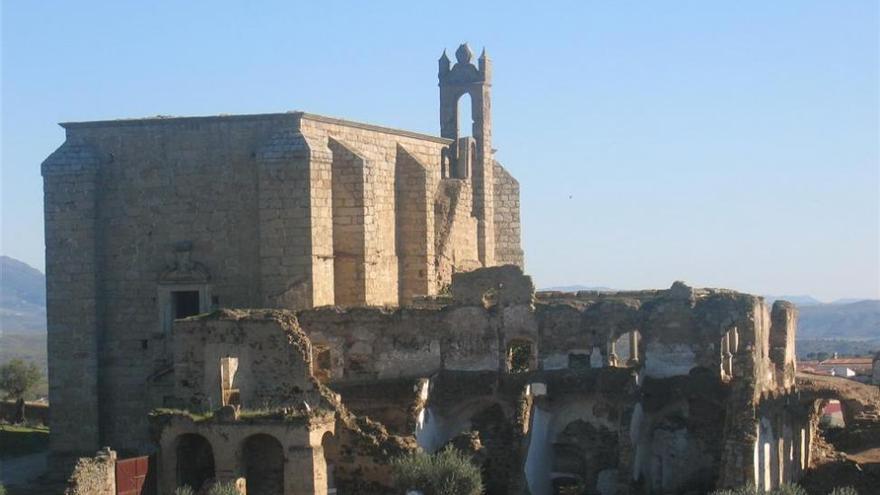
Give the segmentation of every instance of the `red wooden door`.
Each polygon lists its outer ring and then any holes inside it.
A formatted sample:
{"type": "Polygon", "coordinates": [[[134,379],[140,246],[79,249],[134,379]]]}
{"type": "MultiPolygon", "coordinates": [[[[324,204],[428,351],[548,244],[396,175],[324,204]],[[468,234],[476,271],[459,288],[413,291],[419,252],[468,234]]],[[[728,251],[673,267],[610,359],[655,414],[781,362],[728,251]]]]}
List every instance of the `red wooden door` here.
{"type": "Polygon", "coordinates": [[[150,456],[140,457],[118,460],[116,464],[116,475],[117,495],[147,495],[148,493],[145,487],[150,471],[150,456]]]}

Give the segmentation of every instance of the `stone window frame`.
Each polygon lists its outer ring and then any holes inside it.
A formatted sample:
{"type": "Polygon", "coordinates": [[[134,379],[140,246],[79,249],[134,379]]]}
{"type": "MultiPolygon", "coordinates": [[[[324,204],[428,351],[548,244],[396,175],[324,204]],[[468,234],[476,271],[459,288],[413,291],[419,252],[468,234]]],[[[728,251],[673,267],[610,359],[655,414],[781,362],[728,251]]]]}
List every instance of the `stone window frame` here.
{"type": "Polygon", "coordinates": [[[172,284],[160,284],[157,291],[158,313],[159,320],[161,327],[161,333],[165,335],[170,335],[173,327],[173,323],[175,319],[173,313],[172,294],[176,292],[197,291],[199,294],[199,313],[201,314],[210,311],[212,303],[211,302],[212,288],[210,284],[204,283],[174,283],[172,284]]]}

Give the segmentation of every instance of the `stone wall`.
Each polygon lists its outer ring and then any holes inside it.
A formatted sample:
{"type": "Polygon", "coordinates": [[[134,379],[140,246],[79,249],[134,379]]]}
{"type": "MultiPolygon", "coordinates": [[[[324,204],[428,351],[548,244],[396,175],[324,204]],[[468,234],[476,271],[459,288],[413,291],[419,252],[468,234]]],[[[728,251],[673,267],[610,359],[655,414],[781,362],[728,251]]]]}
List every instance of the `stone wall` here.
{"type": "Polygon", "coordinates": [[[503,168],[501,164],[496,161],[494,165],[494,213],[495,245],[496,257],[495,261],[496,265],[512,264],[524,269],[524,257],[521,245],[520,200],[520,190],[519,182],[503,168]]]}
{"type": "Polygon", "coordinates": [[[236,364],[228,380],[240,397],[238,405],[246,409],[269,409],[288,406],[301,406],[303,401],[317,405],[321,401],[311,374],[311,345],[298,327],[292,314],[279,311],[263,310],[240,311],[220,310],[208,315],[178,320],[174,327],[174,380],[175,402],[170,405],[196,411],[211,411],[224,405],[221,395],[221,360],[232,358],[236,364]]]}
{"type": "Polygon", "coordinates": [[[49,392],[53,407],[51,412],[52,434],[49,442],[54,453],[75,457],[96,450],[99,445],[99,337],[98,333],[100,284],[98,273],[98,239],[100,230],[96,220],[99,205],[98,168],[110,158],[82,139],[70,138],[43,162],[46,259],[47,319],[47,340],[49,367],[49,392]]]}

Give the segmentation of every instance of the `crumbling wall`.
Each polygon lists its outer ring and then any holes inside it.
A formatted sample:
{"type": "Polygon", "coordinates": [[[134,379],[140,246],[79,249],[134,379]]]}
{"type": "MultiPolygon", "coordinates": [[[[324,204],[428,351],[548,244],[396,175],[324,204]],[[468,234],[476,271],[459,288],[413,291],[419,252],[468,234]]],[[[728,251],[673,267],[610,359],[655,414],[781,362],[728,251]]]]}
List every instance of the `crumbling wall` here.
{"type": "Polygon", "coordinates": [[[72,474],[68,480],[64,495],[116,495],[116,487],[115,470],[117,455],[115,451],[105,448],[97,453],[94,457],[83,457],[78,460],[72,474]]]}
{"type": "Polygon", "coordinates": [[[224,405],[221,390],[221,361],[226,358],[237,358],[237,369],[230,381],[240,395],[240,405],[246,409],[262,409],[285,406],[300,405],[304,401],[317,405],[318,397],[311,371],[311,347],[309,341],[299,329],[293,314],[275,310],[261,310],[239,311],[221,310],[211,314],[177,321],[174,328],[175,347],[174,352],[175,405],[198,411],[210,411],[224,405]]]}
{"type": "Polygon", "coordinates": [[[453,273],[469,271],[481,267],[476,243],[477,235],[477,219],[472,216],[473,206],[473,192],[467,181],[459,179],[442,179],[439,184],[434,197],[434,215],[435,241],[437,288],[438,292],[447,292],[451,285],[453,273]]]}

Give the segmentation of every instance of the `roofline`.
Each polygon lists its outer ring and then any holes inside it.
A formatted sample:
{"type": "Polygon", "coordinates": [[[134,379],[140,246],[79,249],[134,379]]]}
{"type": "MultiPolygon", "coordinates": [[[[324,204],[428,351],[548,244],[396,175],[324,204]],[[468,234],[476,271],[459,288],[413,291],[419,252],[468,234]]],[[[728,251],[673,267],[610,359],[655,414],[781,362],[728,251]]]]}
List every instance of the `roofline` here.
{"type": "Polygon", "coordinates": [[[229,115],[201,116],[160,116],[140,118],[72,122],[60,122],[60,126],[67,130],[74,129],[105,127],[119,127],[149,125],[171,123],[204,122],[209,121],[260,120],[279,119],[287,117],[295,119],[305,119],[318,122],[346,126],[418,139],[427,140],[446,145],[452,144],[454,140],[432,135],[388,127],[331,117],[299,111],[290,111],[282,113],[249,114],[229,115]]]}

